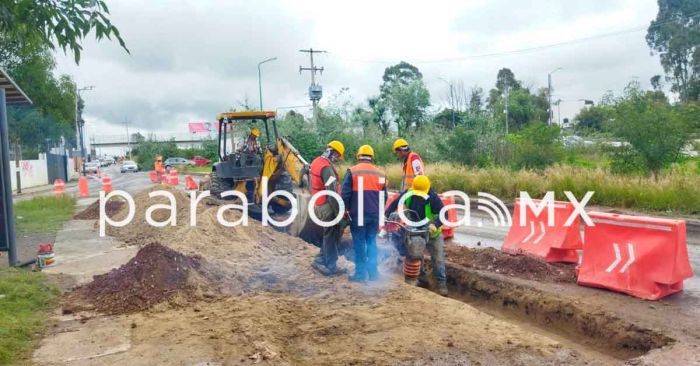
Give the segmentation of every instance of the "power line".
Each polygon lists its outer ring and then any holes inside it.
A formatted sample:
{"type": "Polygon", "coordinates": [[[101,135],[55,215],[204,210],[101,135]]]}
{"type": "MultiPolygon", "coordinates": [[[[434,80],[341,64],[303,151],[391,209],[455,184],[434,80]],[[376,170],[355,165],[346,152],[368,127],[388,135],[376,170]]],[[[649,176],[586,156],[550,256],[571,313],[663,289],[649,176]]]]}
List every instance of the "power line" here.
{"type": "Polygon", "coordinates": [[[314,63],[314,53],[325,53],[328,51],[320,50],[314,50],[312,47],[307,50],[303,49],[298,51],[305,53],[308,53],[310,57],[310,67],[304,67],[300,66],[299,69],[300,74],[304,71],[310,71],[311,77],[311,84],[309,88],[309,97],[312,102],[314,110],[315,110],[318,103],[322,96],[322,87],[316,83],[315,77],[317,72],[323,73],[325,67],[316,67],[314,63]]]}

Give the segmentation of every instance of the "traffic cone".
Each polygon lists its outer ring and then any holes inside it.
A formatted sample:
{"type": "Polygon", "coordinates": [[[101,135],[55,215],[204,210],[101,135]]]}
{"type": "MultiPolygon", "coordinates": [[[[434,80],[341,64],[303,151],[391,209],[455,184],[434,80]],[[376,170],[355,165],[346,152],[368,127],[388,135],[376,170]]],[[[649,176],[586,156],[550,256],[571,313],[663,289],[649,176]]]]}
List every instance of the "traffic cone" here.
{"type": "Polygon", "coordinates": [[[187,175],[186,174],[185,179],[186,190],[197,190],[198,188],[197,184],[194,180],[191,175],[187,175]]]}
{"type": "Polygon", "coordinates": [[[102,176],[102,187],[104,192],[109,193],[112,191],[112,180],[108,175],[104,174],[102,176]]]}
{"type": "Polygon", "coordinates": [[[161,169],[160,173],[159,171],[160,177],[160,183],[163,184],[168,184],[168,176],[165,170],[163,169],[161,169]]]}
{"type": "Polygon", "coordinates": [[[177,186],[179,185],[179,181],[177,173],[179,172],[174,168],[171,168],[170,173],[170,177],[168,183],[169,185],[173,186],[177,186]]]}
{"type": "Polygon", "coordinates": [[[83,176],[79,178],[79,196],[82,197],[88,197],[89,195],[89,189],[87,177],[83,176]]]}
{"type": "Polygon", "coordinates": [[[157,171],[154,170],[149,173],[149,176],[152,183],[158,183],[158,175],[157,171]]]}
{"type": "Polygon", "coordinates": [[[54,192],[56,196],[61,195],[64,193],[65,189],[65,182],[61,179],[60,178],[54,180],[54,192]]]}

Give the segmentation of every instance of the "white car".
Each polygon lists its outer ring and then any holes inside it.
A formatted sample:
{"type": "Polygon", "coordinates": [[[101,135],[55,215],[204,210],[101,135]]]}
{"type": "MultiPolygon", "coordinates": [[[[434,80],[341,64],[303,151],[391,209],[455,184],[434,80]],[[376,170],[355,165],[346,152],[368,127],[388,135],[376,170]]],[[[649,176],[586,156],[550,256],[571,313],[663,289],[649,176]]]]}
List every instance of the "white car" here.
{"type": "Polygon", "coordinates": [[[88,174],[97,174],[98,170],[99,170],[100,166],[99,162],[96,162],[92,161],[94,162],[85,162],[84,165],[85,172],[88,174]]]}
{"type": "Polygon", "coordinates": [[[127,160],[122,163],[121,168],[121,173],[130,172],[134,172],[134,173],[139,171],[138,165],[134,162],[129,160],[127,160]]]}

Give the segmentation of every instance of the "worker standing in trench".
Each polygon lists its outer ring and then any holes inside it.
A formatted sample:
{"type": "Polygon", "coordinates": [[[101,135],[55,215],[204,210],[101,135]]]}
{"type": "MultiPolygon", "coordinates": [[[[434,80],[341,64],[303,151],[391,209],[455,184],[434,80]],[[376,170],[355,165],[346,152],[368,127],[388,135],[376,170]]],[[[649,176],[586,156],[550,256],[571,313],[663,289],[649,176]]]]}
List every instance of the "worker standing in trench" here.
{"type": "MultiPolygon", "coordinates": [[[[443,208],[443,204],[439,196],[431,187],[431,183],[427,176],[422,175],[416,177],[413,181],[411,188],[404,192],[390,204],[386,211],[387,215],[397,210],[399,203],[404,195],[409,195],[404,202],[407,209],[414,213],[416,217],[411,219],[415,222],[420,222],[427,218],[430,222],[428,227],[429,237],[427,245],[429,251],[431,255],[432,269],[432,273],[437,284],[438,292],[443,296],[448,296],[448,291],[446,281],[446,275],[444,245],[444,241],[442,235],[442,227],[443,223],[439,214],[443,208]]],[[[420,273],[418,281],[418,285],[422,287],[429,287],[429,282],[425,271],[424,260],[421,260],[420,273]]]]}
{"type": "Polygon", "coordinates": [[[380,195],[387,197],[385,173],[374,165],[374,149],[369,145],[364,145],[359,148],[356,156],[357,164],[349,169],[345,175],[343,182],[341,195],[346,206],[350,209],[349,214],[351,222],[351,229],[355,259],[355,273],[348,279],[353,282],[376,281],[379,276],[377,260],[377,248],[376,239],[379,228],[379,220],[382,209],[380,202],[380,195]]]}
{"type": "MultiPolygon", "coordinates": [[[[313,160],[310,166],[311,182],[311,195],[324,191],[339,194],[339,177],[334,164],[343,159],[345,148],[341,142],[334,140],[329,143],[324,153],[313,160]]],[[[332,226],[323,228],[323,238],[320,253],[314,259],[312,267],[324,275],[329,276],[336,276],[346,273],[347,269],[337,266],[338,254],[338,248],[342,235],[342,227],[340,222],[332,226]]],[[[314,207],[314,212],[317,218],[324,222],[331,222],[338,216],[340,209],[338,200],[323,193],[316,201],[314,207]]]]}
{"type": "Polygon", "coordinates": [[[420,156],[415,152],[412,151],[405,139],[399,138],[394,142],[392,150],[397,157],[403,161],[403,175],[400,187],[399,192],[402,193],[409,189],[411,186],[415,177],[422,175],[426,175],[425,167],[420,156]]]}

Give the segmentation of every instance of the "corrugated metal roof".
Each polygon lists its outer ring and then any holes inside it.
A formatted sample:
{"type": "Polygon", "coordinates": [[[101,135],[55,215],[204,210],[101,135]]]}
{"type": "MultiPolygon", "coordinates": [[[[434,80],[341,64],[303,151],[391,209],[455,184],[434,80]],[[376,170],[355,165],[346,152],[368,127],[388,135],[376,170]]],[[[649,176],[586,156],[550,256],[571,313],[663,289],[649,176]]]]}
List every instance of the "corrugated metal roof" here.
{"type": "Polygon", "coordinates": [[[32,102],[26,95],[22,90],[3,69],[0,69],[0,88],[5,89],[6,97],[6,105],[27,104],[32,104],[32,102]]]}

